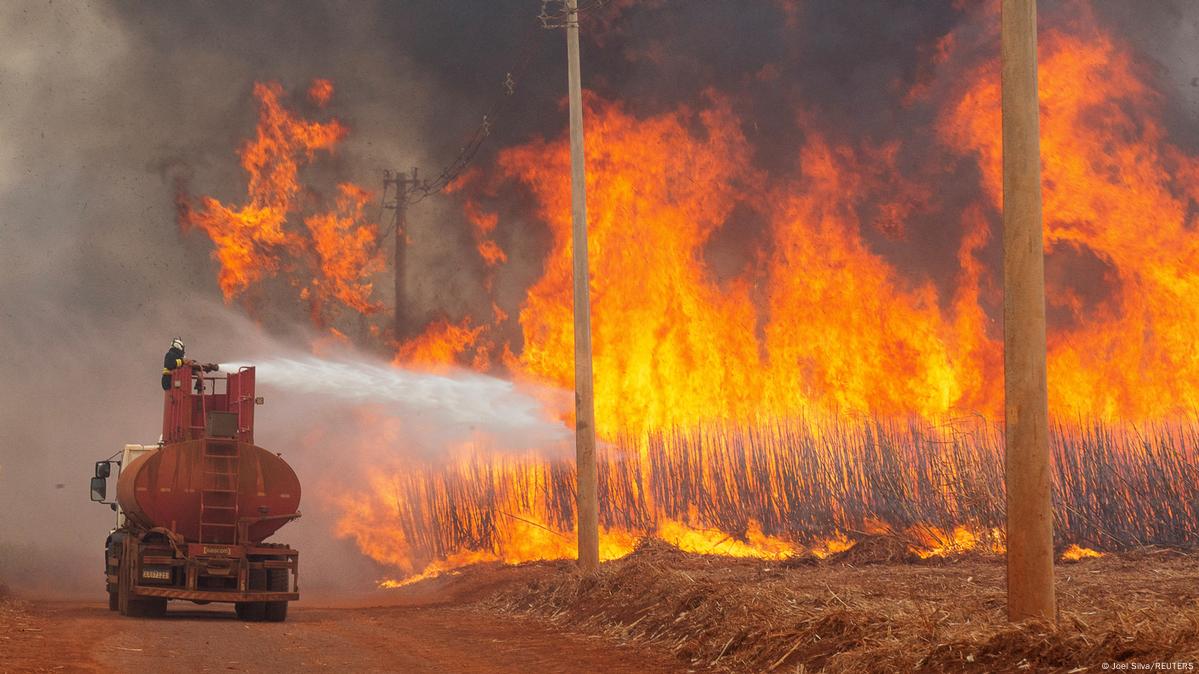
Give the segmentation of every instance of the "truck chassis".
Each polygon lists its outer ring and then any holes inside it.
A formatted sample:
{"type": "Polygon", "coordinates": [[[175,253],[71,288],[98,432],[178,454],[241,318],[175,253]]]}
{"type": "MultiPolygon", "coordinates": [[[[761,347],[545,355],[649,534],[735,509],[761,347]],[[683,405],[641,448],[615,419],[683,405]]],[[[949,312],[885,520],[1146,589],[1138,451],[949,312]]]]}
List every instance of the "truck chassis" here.
{"type": "Polygon", "coordinates": [[[233,545],[183,542],[166,529],[140,530],[127,526],[112,532],[106,544],[106,581],[110,609],[127,616],[155,617],[163,615],[169,599],[189,600],[199,604],[215,602],[234,603],[237,616],[243,620],[280,622],[286,619],[288,602],[298,600],[298,552],[283,544],[233,545]]]}

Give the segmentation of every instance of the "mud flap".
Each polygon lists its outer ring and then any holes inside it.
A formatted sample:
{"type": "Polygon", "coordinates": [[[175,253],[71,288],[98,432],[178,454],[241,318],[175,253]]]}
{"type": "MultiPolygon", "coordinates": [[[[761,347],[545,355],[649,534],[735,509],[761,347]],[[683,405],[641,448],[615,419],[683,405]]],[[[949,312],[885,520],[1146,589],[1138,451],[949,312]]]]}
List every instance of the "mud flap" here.
{"type": "Polygon", "coordinates": [[[129,606],[131,597],[132,575],[132,562],[133,556],[130,550],[131,538],[127,537],[122,541],[120,558],[118,568],[118,593],[117,607],[121,616],[129,616],[129,606]]]}

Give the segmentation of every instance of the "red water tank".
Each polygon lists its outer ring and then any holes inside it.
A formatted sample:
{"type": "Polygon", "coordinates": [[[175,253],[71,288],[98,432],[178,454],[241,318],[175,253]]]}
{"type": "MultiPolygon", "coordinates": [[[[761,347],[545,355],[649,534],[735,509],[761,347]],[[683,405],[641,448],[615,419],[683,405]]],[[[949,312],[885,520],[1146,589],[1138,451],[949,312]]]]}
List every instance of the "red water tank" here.
{"type": "Polygon", "coordinates": [[[281,458],[258,446],[232,439],[205,438],[169,444],[139,457],[121,470],[117,486],[117,500],[127,519],[145,528],[163,527],[178,533],[188,542],[213,543],[259,543],[297,515],[300,498],[300,483],[292,468],[281,458]]]}

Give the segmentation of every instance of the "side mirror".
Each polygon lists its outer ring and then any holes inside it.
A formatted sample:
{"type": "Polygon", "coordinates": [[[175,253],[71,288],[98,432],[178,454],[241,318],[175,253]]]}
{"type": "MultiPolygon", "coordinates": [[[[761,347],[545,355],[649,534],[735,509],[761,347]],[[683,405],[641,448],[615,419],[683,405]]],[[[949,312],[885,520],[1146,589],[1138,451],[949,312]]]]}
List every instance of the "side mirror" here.
{"type": "Polygon", "coordinates": [[[105,478],[101,477],[95,477],[91,479],[90,488],[91,500],[95,502],[103,502],[106,498],[106,492],[107,482],[105,478]]]}
{"type": "Polygon", "coordinates": [[[108,478],[111,473],[111,464],[107,461],[98,461],[95,465],[95,472],[94,474],[96,478],[108,478]]]}

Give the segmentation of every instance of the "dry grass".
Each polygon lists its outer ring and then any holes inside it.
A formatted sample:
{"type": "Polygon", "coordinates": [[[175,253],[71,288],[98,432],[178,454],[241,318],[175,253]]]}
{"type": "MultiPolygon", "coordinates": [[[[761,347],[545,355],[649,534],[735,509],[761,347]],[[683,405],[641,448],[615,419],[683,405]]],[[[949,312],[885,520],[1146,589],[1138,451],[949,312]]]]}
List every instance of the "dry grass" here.
{"type": "Polygon", "coordinates": [[[780,563],[691,555],[655,541],[644,543],[631,557],[605,564],[597,576],[583,579],[558,563],[538,573],[526,571],[483,603],[490,610],[540,617],[563,629],[601,634],[617,642],[637,642],[668,650],[692,668],[722,671],[907,672],[1101,671],[1103,662],[1199,661],[1199,559],[1165,550],[1147,550],[1057,566],[1060,618],[1056,627],[1033,623],[1013,626],[1005,618],[1004,567],[1001,558],[973,556],[929,563],[895,563],[882,560],[907,553],[881,536],[829,561],[798,560],[780,563]]]}
{"type": "MultiPolygon", "coordinates": [[[[920,527],[950,532],[960,525],[981,536],[1004,527],[1003,438],[999,428],[977,417],[936,425],[921,421],[838,419],[817,423],[780,419],[755,425],[722,424],[657,432],[603,446],[599,453],[600,520],[602,527],[639,535],[653,534],[664,519],[743,538],[753,521],[766,534],[805,544],[837,532],[877,531],[879,521],[899,532],[920,527]]],[[[1151,544],[1199,548],[1199,424],[1115,425],[1078,423],[1053,427],[1055,526],[1059,548],[1071,543],[1102,550],[1127,550],[1151,544]]],[[[480,454],[458,462],[409,465],[396,469],[389,484],[374,495],[367,530],[385,532],[376,543],[409,559],[413,570],[463,550],[484,551],[504,557],[512,543],[522,543],[517,527],[529,520],[561,533],[573,531],[575,478],[572,463],[533,457],[480,454]],[[405,549],[395,551],[396,532],[405,549]]]]}

